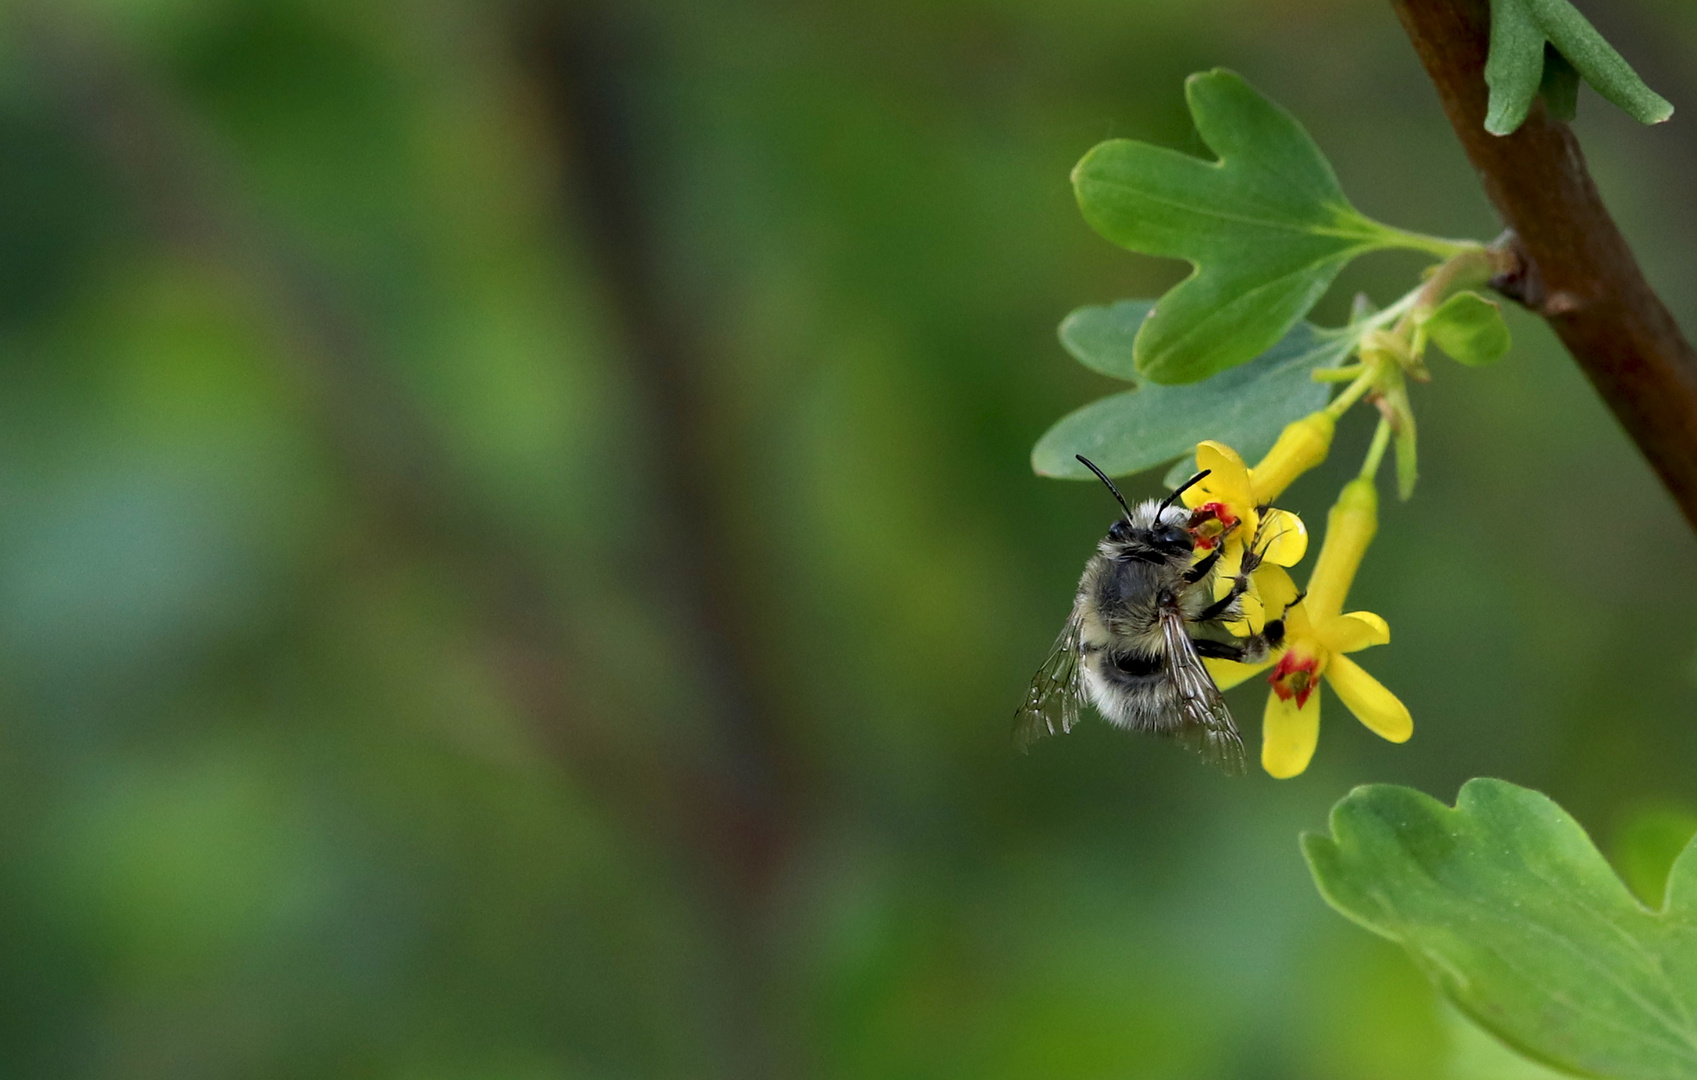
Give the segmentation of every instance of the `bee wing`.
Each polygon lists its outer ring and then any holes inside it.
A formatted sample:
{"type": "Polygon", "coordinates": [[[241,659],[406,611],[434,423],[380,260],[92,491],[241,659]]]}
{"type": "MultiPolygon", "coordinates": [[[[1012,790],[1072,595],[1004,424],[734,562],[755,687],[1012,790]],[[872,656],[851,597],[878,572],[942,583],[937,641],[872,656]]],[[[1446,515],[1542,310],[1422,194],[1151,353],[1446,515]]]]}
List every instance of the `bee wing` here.
{"type": "Polygon", "coordinates": [[[1016,712],[1013,723],[1013,740],[1017,749],[1026,753],[1032,743],[1045,736],[1069,732],[1077,724],[1082,693],[1080,678],[1080,638],[1082,614],[1076,604],[1049,656],[1034,676],[1024,701],[1016,712]]]}
{"type": "Polygon", "coordinates": [[[1230,712],[1218,688],[1201,660],[1187,631],[1184,614],[1176,608],[1165,608],[1160,615],[1169,674],[1178,691],[1181,725],[1173,734],[1176,739],[1200,753],[1205,760],[1217,765],[1229,775],[1241,775],[1245,769],[1244,747],[1230,712]]]}

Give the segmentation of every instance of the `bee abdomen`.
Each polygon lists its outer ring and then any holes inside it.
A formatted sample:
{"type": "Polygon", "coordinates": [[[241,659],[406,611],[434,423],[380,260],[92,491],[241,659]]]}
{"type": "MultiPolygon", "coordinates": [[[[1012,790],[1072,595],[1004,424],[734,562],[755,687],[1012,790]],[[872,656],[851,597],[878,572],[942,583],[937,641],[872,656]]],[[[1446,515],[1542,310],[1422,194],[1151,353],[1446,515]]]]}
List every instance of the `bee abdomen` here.
{"type": "Polygon", "coordinates": [[[1165,670],[1165,662],[1161,655],[1134,649],[1103,652],[1087,661],[1083,675],[1086,692],[1103,717],[1116,726],[1146,732],[1165,733],[1175,725],[1178,703],[1173,683],[1165,670]]]}
{"type": "Polygon", "coordinates": [[[1111,676],[1122,676],[1130,679],[1139,680],[1160,675],[1163,669],[1163,661],[1159,656],[1130,651],[1111,654],[1107,659],[1108,665],[1114,670],[1111,676]]]}

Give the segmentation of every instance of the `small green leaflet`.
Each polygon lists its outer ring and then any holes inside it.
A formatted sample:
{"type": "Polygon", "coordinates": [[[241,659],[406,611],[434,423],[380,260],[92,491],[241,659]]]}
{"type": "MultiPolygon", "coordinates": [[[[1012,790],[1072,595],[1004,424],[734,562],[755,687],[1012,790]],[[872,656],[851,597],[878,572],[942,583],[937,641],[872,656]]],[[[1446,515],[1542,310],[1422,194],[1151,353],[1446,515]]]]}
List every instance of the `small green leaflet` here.
{"type": "Polygon", "coordinates": [[[1154,302],[1146,300],[1125,300],[1108,305],[1093,305],[1076,309],[1063,320],[1058,329],[1058,336],[1069,353],[1083,365],[1104,375],[1131,382],[1138,381],[1133,358],[1134,344],[1138,329],[1154,307],[1154,302]]]}
{"type": "MultiPolygon", "coordinates": [[[[1252,463],[1269,449],[1285,425],[1325,406],[1330,389],[1310,378],[1315,368],[1335,365],[1347,356],[1355,340],[1352,334],[1319,330],[1302,322],[1262,356],[1202,383],[1182,386],[1148,385],[1101,399],[1061,419],[1040,439],[1032,453],[1032,466],[1038,474],[1069,479],[1094,479],[1073,455],[1084,454],[1111,475],[1129,475],[1189,455],[1200,440],[1215,439],[1230,445],[1252,463]]],[[[1126,301],[1112,306],[1080,309],[1062,323],[1062,338],[1085,365],[1104,371],[1116,367],[1113,357],[1126,355],[1139,325],[1127,317],[1140,307],[1147,311],[1148,301],[1126,301]]]]}
{"type": "Polygon", "coordinates": [[[1421,322],[1430,340],[1456,361],[1469,366],[1481,366],[1498,360],[1511,348],[1511,336],[1497,304],[1474,292],[1460,292],[1451,296],[1421,322]]]}
{"type": "Polygon", "coordinates": [[[1412,789],[1382,784],[1358,788],[1333,808],[1330,836],[1305,835],[1302,846],[1320,892],[1334,908],[1371,931],[1403,944],[1437,987],[1468,1016],[1523,1053],[1566,1071],[1626,1080],[1673,1080],[1697,1076],[1697,846],[1687,847],[1670,872],[1665,908],[1654,913],[1635,898],[1574,820],[1546,796],[1500,780],[1476,779],[1465,784],[1453,809],[1412,789]]]}
{"type": "Polygon", "coordinates": [[[1548,109],[1558,119],[1572,119],[1577,89],[1576,73],[1603,97],[1646,125],[1668,120],[1674,107],[1644,83],[1632,68],[1568,0],[1491,0],[1491,25],[1489,54],[1484,75],[1490,93],[1485,128],[1494,135],[1506,135],[1518,129],[1527,117],[1534,95],[1543,89],[1548,109]],[[1571,71],[1547,70],[1546,42],[1555,49],[1571,71]]]}
{"type": "Polygon", "coordinates": [[[1399,499],[1405,502],[1412,497],[1418,478],[1417,445],[1417,431],[1412,411],[1406,411],[1394,433],[1395,464],[1399,499]]]}
{"type": "Polygon", "coordinates": [[[1133,353],[1136,372],[1149,381],[1168,384],[1194,383],[1263,354],[1302,318],[1351,259],[1370,250],[1404,246],[1446,257],[1458,249],[1455,244],[1394,229],[1363,216],[1347,201],[1327,160],[1298,121],[1233,73],[1219,69],[1189,77],[1186,97],[1199,135],[1221,160],[1211,161],[1132,140],[1113,140],[1094,147],[1074,169],[1073,183],[1082,214],[1102,236],[1133,251],[1191,261],[1195,271],[1161,298],[1137,336],[1133,353]]]}

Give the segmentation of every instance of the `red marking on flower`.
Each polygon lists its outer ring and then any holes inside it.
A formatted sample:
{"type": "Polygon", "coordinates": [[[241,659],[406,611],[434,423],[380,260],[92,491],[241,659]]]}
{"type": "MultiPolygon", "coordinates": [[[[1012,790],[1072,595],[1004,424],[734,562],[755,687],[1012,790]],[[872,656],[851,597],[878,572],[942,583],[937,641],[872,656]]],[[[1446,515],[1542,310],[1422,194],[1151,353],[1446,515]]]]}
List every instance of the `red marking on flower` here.
{"type": "Polygon", "coordinates": [[[1215,547],[1226,532],[1238,523],[1238,517],[1232,513],[1226,504],[1216,501],[1202,504],[1193,510],[1188,527],[1192,533],[1196,546],[1204,551],[1215,547]]]}
{"type": "Polygon", "coordinates": [[[1220,522],[1222,526],[1228,528],[1237,524],[1239,519],[1232,513],[1226,504],[1219,502],[1210,502],[1202,505],[1202,509],[1212,512],[1220,522]]]}
{"type": "Polygon", "coordinates": [[[1268,679],[1274,692],[1282,701],[1295,698],[1299,709],[1304,707],[1308,698],[1318,684],[1318,660],[1313,657],[1300,657],[1288,650],[1280,659],[1268,679]]]}

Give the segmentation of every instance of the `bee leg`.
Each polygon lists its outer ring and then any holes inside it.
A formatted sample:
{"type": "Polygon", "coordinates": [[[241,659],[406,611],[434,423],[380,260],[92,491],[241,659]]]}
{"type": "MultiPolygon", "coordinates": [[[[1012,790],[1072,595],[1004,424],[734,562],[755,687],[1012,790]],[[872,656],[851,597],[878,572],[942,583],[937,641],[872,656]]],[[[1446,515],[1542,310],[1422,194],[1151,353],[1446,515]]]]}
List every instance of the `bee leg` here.
{"type": "Polygon", "coordinates": [[[1211,553],[1198,562],[1185,573],[1184,578],[1187,583],[1196,583],[1206,576],[1211,571],[1218,561],[1222,553],[1220,548],[1216,548],[1211,553]]]}
{"type": "Polygon", "coordinates": [[[1240,577],[1245,577],[1256,569],[1262,564],[1264,557],[1264,552],[1256,550],[1252,545],[1245,549],[1241,562],[1240,577]]]}
{"type": "Polygon", "coordinates": [[[1235,643],[1217,641],[1209,639],[1193,638],[1192,642],[1199,656],[1240,662],[1244,659],[1246,651],[1245,646],[1235,643]]]}
{"type": "Polygon", "coordinates": [[[1207,658],[1215,658],[1244,663],[1255,663],[1266,659],[1269,653],[1278,648],[1284,641],[1284,623],[1281,618],[1267,621],[1261,633],[1252,634],[1238,642],[1225,642],[1202,638],[1192,639],[1198,655],[1207,658]]]}
{"type": "Polygon", "coordinates": [[[1240,662],[1253,663],[1265,660],[1269,653],[1278,648],[1284,641],[1284,623],[1281,618],[1267,621],[1261,632],[1247,636],[1239,646],[1241,650],[1240,662]]]}
{"type": "Polygon", "coordinates": [[[1246,593],[1250,586],[1250,573],[1255,567],[1250,562],[1250,552],[1244,552],[1244,567],[1239,574],[1231,579],[1231,586],[1227,594],[1196,615],[1193,621],[1205,621],[1222,618],[1230,613],[1240,597],[1246,593]]]}
{"type": "Polygon", "coordinates": [[[1243,563],[1244,572],[1248,572],[1260,564],[1273,543],[1285,530],[1268,535],[1267,514],[1272,508],[1270,504],[1262,504],[1256,508],[1261,520],[1255,535],[1247,546],[1243,563]]]}
{"type": "Polygon", "coordinates": [[[1234,579],[1232,588],[1228,594],[1200,612],[1191,620],[1195,622],[1204,622],[1219,619],[1231,612],[1244,590],[1238,586],[1241,581],[1247,587],[1246,579],[1234,579]]]}

